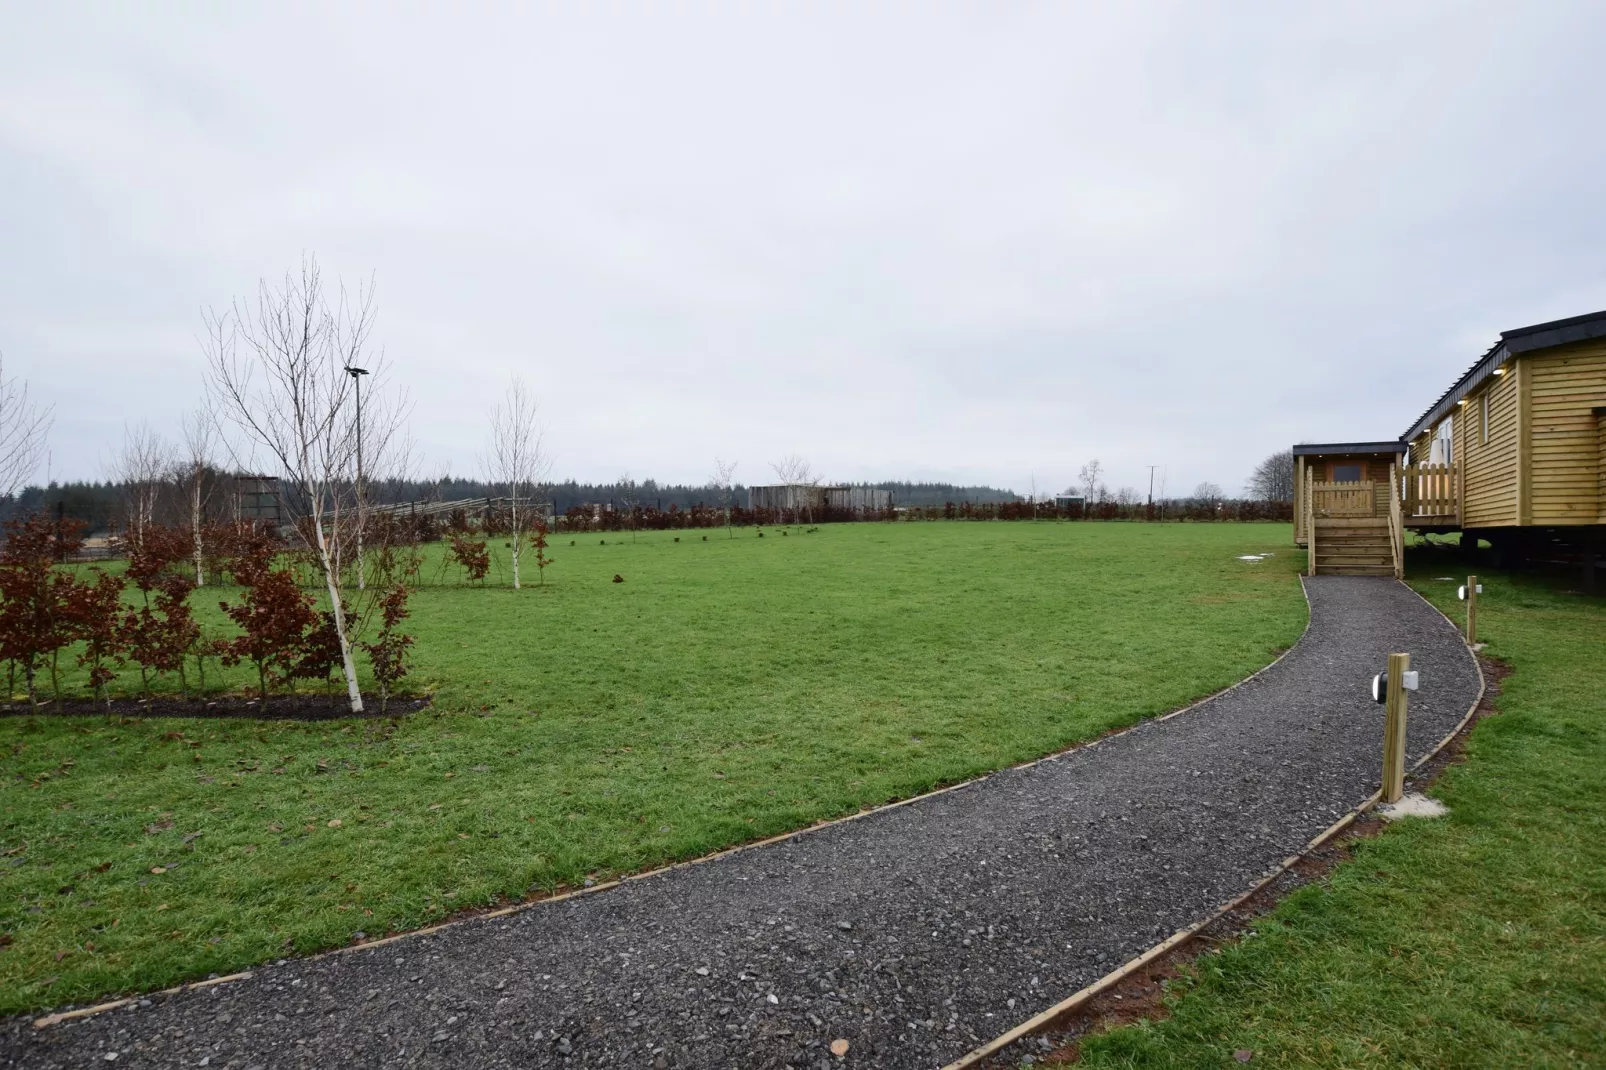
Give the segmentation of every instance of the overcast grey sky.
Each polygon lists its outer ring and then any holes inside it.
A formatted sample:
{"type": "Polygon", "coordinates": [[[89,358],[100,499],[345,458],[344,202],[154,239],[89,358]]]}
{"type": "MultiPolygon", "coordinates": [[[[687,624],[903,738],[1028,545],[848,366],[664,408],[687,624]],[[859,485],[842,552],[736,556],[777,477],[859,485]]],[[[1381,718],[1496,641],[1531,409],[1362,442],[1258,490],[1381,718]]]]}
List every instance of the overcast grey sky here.
{"type": "Polygon", "coordinates": [[[527,5],[74,4],[0,0],[0,336],[7,369],[56,406],[52,474],[99,478],[127,420],[173,431],[198,394],[201,314],[316,252],[330,274],[378,279],[380,341],[418,403],[412,427],[429,471],[476,471],[490,401],[517,372],[540,393],[560,476],[704,481],[721,454],[753,482],[783,453],[801,453],[831,479],[925,478],[1058,488],[1097,455],[1117,484],[1144,485],[1149,463],[1165,465],[1173,492],[1209,478],[1235,490],[1264,454],[1294,441],[1396,436],[1504,328],[1606,308],[1606,4],[1584,3],[1186,4],[670,3],[527,5]]]}

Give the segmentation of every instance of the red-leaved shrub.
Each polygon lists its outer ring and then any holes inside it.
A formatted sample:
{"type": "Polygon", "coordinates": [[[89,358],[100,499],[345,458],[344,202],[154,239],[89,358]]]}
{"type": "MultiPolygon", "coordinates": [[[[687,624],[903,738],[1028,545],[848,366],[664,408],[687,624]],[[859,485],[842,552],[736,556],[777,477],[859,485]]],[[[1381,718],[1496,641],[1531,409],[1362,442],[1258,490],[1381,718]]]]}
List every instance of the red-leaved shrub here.
{"type": "Polygon", "coordinates": [[[56,562],[82,545],[81,524],[74,520],[55,520],[41,514],[5,523],[6,542],[0,553],[0,656],[23,669],[30,705],[37,709],[36,678],[41,667],[50,668],[55,696],[60,699],[57,665],[60,652],[76,639],[72,609],[74,577],[55,568],[56,562]]]}
{"type": "Polygon", "coordinates": [[[380,692],[382,714],[386,711],[389,698],[396,685],[408,673],[407,654],[414,641],[413,637],[399,631],[399,625],[410,615],[407,608],[408,590],[404,585],[396,584],[379,603],[382,614],[382,626],[374,641],[361,644],[370,659],[373,675],[380,692]]]}

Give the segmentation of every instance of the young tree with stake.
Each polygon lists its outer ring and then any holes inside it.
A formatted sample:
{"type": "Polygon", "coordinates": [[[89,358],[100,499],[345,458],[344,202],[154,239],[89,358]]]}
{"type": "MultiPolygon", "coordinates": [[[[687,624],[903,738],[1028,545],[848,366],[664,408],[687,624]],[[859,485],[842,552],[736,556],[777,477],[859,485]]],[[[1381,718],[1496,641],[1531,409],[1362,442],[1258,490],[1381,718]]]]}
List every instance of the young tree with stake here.
{"type": "Polygon", "coordinates": [[[164,483],[173,469],[173,453],[170,444],[144,422],[131,428],[125,426],[124,441],[113,462],[114,476],[122,486],[127,513],[125,520],[126,531],[131,546],[138,550],[143,544],[145,530],[153,521],[164,483]]]}
{"type": "Polygon", "coordinates": [[[734,533],[731,522],[732,516],[732,502],[734,490],[733,476],[739,462],[733,461],[728,463],[716,457],[715,464],[715,473],[711,483],[718,493],[725,516],[728,537],[733,539],[734,533]]]}
{"type": "Polygon", "coordinates": [[[203,537],[207,474],[212,465],[211,457],[216,426],[209,409],[203,406],[186,415],[183,422],[184,442],[187,456],[183,474],[187,487],[195,583],[197,587],[205,586],[204,553],[203,537]]]}
{"type": "Polygon", "coordinates": [[[510,501],[512,578],[513,589],[520,589],[520,562],[527,519],[520,507],[521,494],[528,494],[530,509],[534,507],[533,494],[550,469],[550,460],[545,451],[543,430],[540,425],[538,402],[520,377],[513,377],[502,401],[493,410],[491,420],[491,448],[486,465],[491,481],[507,486],[510,501]]]}
{"type": "MultiPolygon", "coordinates": [[[[821,478],[813,473],[810,463],[799,454],[787,454],[779,461],[771,462],[770,466],[782,484],[813,488],[821,482],[821,478]]],[[[812,506],[805,503],[804,513],[809,522],[813,521],[812,506]]]]}
{"type": "Polygon", "coordinates": [[[364,417],[365,466],[379,467],[382,448],[401,429],[403,406],[379,407],[370,400],[384,383],[385,359],[369,347],[377,311],[371,282],[352,295],[339,285],[332,304],[315,258],[307,257],[298,275],[288,274],[279,289],[262,281],[255,302],[237,300],[225,314],[208,316],[206,346],[213,393],[224,415],[272,458],[299,500],[337,635],[351,712],[364,710],[353,655],[352,625],[343,600],[342,550],[351,533],[357,436],[354,427],[354,378],[345,369],[361,366],[369,370],[364,417]]]}
{"type": "Polygon", "coordinates": [[[636,508],[640,499],[640,485],[631,477],[629,473],[625,471],[618,479],[616,485],[616,493],[625,512],[632,534],[632,542],[635,543],[636,517],[636,508]]]}

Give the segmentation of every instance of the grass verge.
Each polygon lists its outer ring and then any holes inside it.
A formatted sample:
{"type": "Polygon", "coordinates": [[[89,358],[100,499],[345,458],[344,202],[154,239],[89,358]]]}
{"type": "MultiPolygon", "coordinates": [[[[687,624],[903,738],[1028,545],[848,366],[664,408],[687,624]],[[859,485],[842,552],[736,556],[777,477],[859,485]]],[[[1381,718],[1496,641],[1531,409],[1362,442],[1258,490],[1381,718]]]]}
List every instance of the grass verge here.
{"type": "MultiPolygon", "coordinates": [[[[1355,856],[1325,882],[1300,889],[1254,927],[1257,935],[1197,960],[1170,989],[1168,1017],[1082,1040],[1081,1064],[1099,1068],[1238,1067],[1235,1052],[1250,1051],[1252,1065],[1299,1067],[1570,1067],[1606,1065],[1606,607],[1532,577],[1481,572],[1480,639],[1513,670],[1496,702],[1499,714],[1480,723],[1468,738],[1464,763],[1449,767],[1431,792],[1451,809],[1444,820],[1405,822],[1354,846],[1355,856]]],[[[1431,577],[1446,568],[1425,553],[1413,562],[1411,583],[1453,619],[1462,619],[1454,584],[1431,577]]]]}

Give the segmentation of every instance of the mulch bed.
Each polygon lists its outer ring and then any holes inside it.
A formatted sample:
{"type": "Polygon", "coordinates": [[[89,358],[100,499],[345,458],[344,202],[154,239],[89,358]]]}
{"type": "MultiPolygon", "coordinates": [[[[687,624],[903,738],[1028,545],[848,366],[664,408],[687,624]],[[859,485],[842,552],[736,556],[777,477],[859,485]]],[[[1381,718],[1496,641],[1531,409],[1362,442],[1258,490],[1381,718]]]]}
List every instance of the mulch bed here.
{"type": "Polygon", "coordinates": [[[402,717],[423,709],[432,703],[430,697],[392,696],[384,713],[378,695],[364,694],[364,713],[351,714],[343,693],[335,696],[333,702],[328,695],[298,694],[272,696],[265,705],[255,697],[231,696],[185,699],[173,696],[155,696],[148,707],[142,699],[114,698],[109,704],[85,699],[67,699],[59,703],[41,701],[36,711],[25,703],[0,706],[0,717],[82,717],[91,716],[119,718],[173,717],[231,719],[321,721],[402,717]]]}

